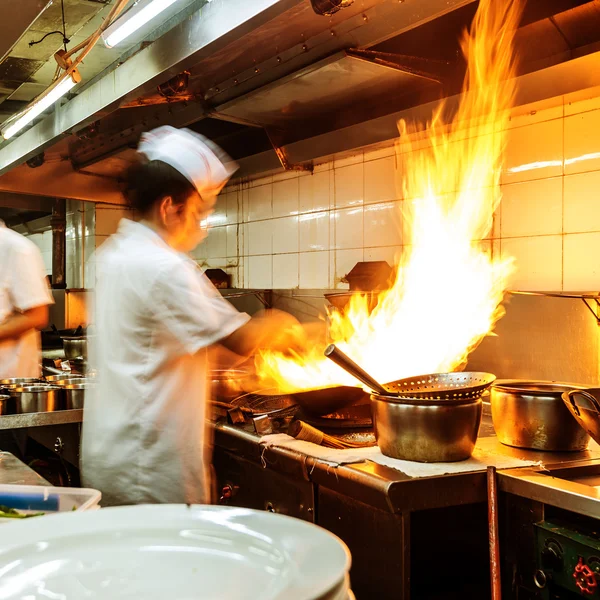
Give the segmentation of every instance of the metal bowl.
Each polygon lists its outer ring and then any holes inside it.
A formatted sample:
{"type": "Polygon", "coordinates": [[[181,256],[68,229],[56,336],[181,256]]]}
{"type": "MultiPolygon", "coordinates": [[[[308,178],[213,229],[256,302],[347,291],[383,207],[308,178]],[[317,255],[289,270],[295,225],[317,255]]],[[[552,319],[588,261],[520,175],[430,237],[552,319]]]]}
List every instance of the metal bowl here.
{"type": "Polygon", "coordinates": [[[74,385],[80,385],[89,383],[93,383],[94,381],[88,378],[84,377],[77,376],[75,377],[67,377],[54,381],[53,385],[63,388],[67,386],[74,385]]]}
{"type": "Polygon", "coordinates": [[[15,410],[16,414],[43,412],[51,412],[61,408],[60,403],[61,398],[60,394],[61,390],[57,386],[43,385],[19,387],[10,390],[10,395],[14,398],[16,405],[15,410]]]}
{"type": "Polygon", "coordinates": [[[575,389],[582,389],[582,386],[564,383],[541,381],[506,381],[492,387],[490,397],[493,424],[499,441],[508,446],[546,451],[581,451],[587,448],[589,437],[569,412],[562,399],[563,394],[575,389]]]}
{"type": "Polygon", "coordinates": [[[75,374],[65,373],[58,375],[53,375],[45,376],[44,379],[47,382],[54,384],[59,381],[62,381],[66,379],[78,379],[83,378],[83,375],[75,374]]]}
{"type": "Polygon", "coordinates": [[[40,382],[40,378],[8,378],[0,380],[0,387],[6,388],[10,388],[19,387],[27,385],[34,385],[40,382]]]}
{"type": "Polygon", "coordinates": [[[377,442],[383,454],[393,458],[427,463],[444,462],[454,462],[468,459],[472,454],[477,440],[482,414],[482,402],[480,398],[470,398],[458,400],[436,400],[416,398],[402,398],[371,394],[371,405],[377,442]]]}

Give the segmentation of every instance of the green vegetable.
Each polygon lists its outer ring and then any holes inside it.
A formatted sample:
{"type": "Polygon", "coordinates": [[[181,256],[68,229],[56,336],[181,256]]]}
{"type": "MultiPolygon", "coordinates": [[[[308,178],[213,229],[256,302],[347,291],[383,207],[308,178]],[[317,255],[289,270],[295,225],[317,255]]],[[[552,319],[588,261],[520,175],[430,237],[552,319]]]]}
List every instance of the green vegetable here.
{"type": "Polygon", "coordinates": [[[0,518],[22,519],[44,515],[46,513],[23,514],[12,508],[6,506],[0,505],[0,518]]]}

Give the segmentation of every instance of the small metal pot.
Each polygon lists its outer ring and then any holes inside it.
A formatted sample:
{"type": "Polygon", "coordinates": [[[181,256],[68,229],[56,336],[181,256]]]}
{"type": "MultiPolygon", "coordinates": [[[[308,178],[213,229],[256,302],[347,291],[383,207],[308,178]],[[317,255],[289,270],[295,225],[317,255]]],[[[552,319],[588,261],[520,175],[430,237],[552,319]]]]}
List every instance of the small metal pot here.
{"type": "Polygon", "coordinates": [[[402,398],[371,394],[371,405],[377,442],[383,454],[397,459],[428,463],[441,462],[454,462],[468,459],[472,454],[477,440],[482,414],[482,402],[480,398],[455,399],[424,399],[402,398]]]}
{"type": "Polygon", "coordinates": [[[0,380],[0,387],[7,388],[7,389],[29,385],[35,385],[41,381],[37,378],[8,378],[0,380]]]}
{"type": "Polygon", "coordinates": [[[69,360],[74,360],[80,358],[87,360],[87,337],[63,337],[63,346],[66,358],[69,360]]]}
{"type": "Polygon", "coordinates": [[[66,380],[67,379],[71,380],[72,379],[79,379],[83,378],[83,375],[73,374],[64,372],[66,373],[46,376],[44,378],[45,381],[52,384],[56,384],[57,382],[66,380]]]}
{"type": "Polygon", "coordinates": [[[493,424],[499,441],[508,446],[546,451],[581,451],[587,448],[589,437],[569,412],[562,399],[562,394],[574,389],[583,389],[580,386],[554,382],[534,381],[509,381],[495,385],[491,390],[491,408],[493,424]]]}
{"type": "Polygon", "coordinates": [[[60,409],[60,388],[47,385],[38,385],[34,386],[28,386],[15,388],[10,390],[10,394],[15,400],[16,405],[15,410],[16,414],[45,412],[51,412],[60,409]]]}
{"type": "Polygon", "coordinates": [[[0,397],[0,416],[11,414],[14,414],[14,401],[12,397],[13,396],[1,394],[0,397]]]}
{"type": "Polygon", "coordinates": [[[53,385],[57,386],[61,388],[65,388],[66,386],[75,385],[87,384],[92,382],[91,380],[85,377],[74,377],[68,376],[70,377],[65,377],[57,380],[53,382],[53,385]]]}
{"type": "Polygon", "coordinates": [[[67,410],[76,409],[84,409],[84,403],[86,390],[90,387],[88,384],[78,384],[71,384],[64,387],[65,407],[67,410]]]}

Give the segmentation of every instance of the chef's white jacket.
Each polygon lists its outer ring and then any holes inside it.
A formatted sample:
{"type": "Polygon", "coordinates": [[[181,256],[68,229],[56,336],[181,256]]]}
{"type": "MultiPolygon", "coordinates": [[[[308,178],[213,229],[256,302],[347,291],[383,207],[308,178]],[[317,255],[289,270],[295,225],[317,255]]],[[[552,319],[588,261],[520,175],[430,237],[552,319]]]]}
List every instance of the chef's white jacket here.
{"type": "MultiPolygon", "coordinates": [[[[43,259],[39,250],[30,240],[5,226],[0,221],[0,323],[6,320],[11,314],[54,303],[48,287],[43,259]]],[[[35,330],[30,330],[21,335],[18,339],[0,341],[0,378],[27,377],[38,377],[40,373],[40,333],[35,330]]]]}
{"type": "Polygon", "coordinates": [[[118,232],[106,241],[96,255],[96,289],[94,334],[90,348],[92,365],[98,370],[98,383],[94,393],[86,394],[82,440],[82,475],[85,485],[102,491],[104,505],[152,503],[201,503],[209,501],[208,470],[210,449],[206,435],[207,402],[209,393],[207,373],[207,347],[228,336],[248,321],[250,316],[238,312],[222,297],[190,258],[173,250],[149,227],[124,219],[119,224],[118,232]]]}

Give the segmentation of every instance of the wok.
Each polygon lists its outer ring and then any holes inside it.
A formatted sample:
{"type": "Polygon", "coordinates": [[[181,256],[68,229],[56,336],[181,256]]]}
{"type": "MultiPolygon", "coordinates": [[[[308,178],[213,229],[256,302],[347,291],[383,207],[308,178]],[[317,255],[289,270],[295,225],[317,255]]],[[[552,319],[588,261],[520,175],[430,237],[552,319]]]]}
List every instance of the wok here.
{"type": "Polygon", "coordinates": [[[348,406],[353,405],[368,403],[369,399],[369,395],[361,388],[346,386],[332,387],[306,391],[291,394],[292,399],[307,413],[314,416],[320,416],[330,414],[348,406]]]}

